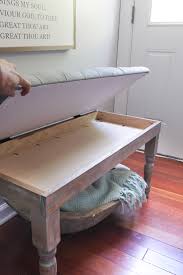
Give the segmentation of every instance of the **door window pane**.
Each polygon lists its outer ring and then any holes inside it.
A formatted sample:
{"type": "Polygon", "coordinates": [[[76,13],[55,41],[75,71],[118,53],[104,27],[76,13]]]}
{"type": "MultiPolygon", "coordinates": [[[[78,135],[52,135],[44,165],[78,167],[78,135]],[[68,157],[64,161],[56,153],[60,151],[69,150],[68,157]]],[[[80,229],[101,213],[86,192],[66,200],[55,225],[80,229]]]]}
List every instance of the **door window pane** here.
{"type": "Polygon", "coordinates": [[[152,0],[151,20],[151,23],[183,23],[183,0],[152,0]]]}

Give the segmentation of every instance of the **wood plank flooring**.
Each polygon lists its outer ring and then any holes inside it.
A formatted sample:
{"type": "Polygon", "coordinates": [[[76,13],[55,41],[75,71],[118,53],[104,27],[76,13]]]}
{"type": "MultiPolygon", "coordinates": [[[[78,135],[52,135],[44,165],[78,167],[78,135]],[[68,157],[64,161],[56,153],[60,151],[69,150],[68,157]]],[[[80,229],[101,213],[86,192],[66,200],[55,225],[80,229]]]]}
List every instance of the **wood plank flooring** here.
{"type": "MultiPolygon", "coordinates": [[[[62,241],[58,248],[57,256],[58,264],[58,275],[146,275],[168,275],[172,274],[179,275],[183,275],[183,163],[161,158],[157,158],[153,179],[153,188],[149,200],[144,206],[134,217],[123,219],[117,214],[115,214],[95,227],[83,232],[71,235],[63,236],[62,241]]],[[[38,258],[36,249],[32,246],[30,224],[19,217],[15,217],[6,224],[0,227],[0,275],[38,275],[38,258]]],[[[123,163],[142,175],[143,172],[143,153],[136,153],[123,163]]]]}
{"type": "MultiPolygon", "coordinates": [[[[134,219],[126,222],[125,227],[131,228],[135,231],[159,240],[178,248],[183,249],[183,163],[170,160],[162,158],[157,158],[152,181],[152,185],[153,185],[150,197],[147,204],[145,204],[143,208],[137,214],[134,219]]],[[[125,164],[135,171],[142,175],[143,173],[143,154],[135,154],[131,157],[125,161],[125,164]]],[[[124,220],[123,222],[122,222],[124,227],[124,220]]]]}

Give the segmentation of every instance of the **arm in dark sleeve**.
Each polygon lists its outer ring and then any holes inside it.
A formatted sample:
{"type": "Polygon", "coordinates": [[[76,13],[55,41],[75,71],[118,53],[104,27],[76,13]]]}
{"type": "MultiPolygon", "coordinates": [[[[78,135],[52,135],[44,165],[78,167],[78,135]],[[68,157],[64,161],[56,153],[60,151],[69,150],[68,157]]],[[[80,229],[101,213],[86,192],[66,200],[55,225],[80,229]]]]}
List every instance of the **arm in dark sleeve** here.
{"type": "Polygon", "coordinates": [[[5,96],[0,96],[0,104],[1,104],[5,101],[7,97],[5,96]]]}

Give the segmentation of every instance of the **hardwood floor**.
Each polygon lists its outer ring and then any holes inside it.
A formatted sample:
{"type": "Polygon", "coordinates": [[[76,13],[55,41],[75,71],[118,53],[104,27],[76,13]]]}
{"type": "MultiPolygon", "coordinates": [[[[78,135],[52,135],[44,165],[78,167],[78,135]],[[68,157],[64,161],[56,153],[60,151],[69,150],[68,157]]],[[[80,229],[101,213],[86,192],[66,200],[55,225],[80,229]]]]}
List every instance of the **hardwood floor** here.
{"type": "MultiPolygon", "coordinates": [[[[153,185],[150,197],[147,204],[146,203],[136,216],[131,224],[127,222],[126,226],[129,228],[133,228],[134,231],[141,233],[169,244],[181,249],[183,249],[183,163],[170,160],[162,158],[157,158],[152,181],[152,185],[153,185]]],[[[135,171],[142,175],[143,173],[143,154],[135,154],[127,160],[125,164],[135,171]]]]}
{"type": "MultiPolygon", "coordinates": [[[[58,274],[70,275],[158,275],[171,275],[169,274],[183,275],[183,163],[161,158],[157,158],[153,179],[153,188],[149,200],[139,212],[132,218],[121,219],[117,213],[95,227],[87,231],[72,235],[64,236],[61,243],[58,248],[57,256],[58,264],[58,274]]],[[[0,275],[38,275],[38,258],[36,249],[32,246],[31,239],[30,225],[19,217],[15,217],[6,224],[0,227],[0,275]]],[[[143,170],[143,154],[136,153],[123,163],[142,175],[143,170]]]]}

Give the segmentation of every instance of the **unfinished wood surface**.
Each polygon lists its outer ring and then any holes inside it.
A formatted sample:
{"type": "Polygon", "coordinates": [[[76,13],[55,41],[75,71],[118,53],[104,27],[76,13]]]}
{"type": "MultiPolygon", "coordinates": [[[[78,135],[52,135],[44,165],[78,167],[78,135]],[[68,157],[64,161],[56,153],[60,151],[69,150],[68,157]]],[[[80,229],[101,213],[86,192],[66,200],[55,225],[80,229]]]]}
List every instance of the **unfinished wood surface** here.
{"type": "MultiPolygon", "coordinates": [[[[37,144],[37,136],[42,135],[38,133],[35,134],[36,138],[28,147],[19,147],[11,154],[6,157],[3,155],[0,160],[0,177],[6,180],[8,180],[26,189],[41,195],[47,196],[64,186],[78,177],[122,148],[126,146],[132,141],[142,135],[143,140],[143,136],[144,130],[132,127],[124,126],[117,124],[94,120],[92,115],[90,115],[91,120],[88,120],[84,117],[67,122],[61,125],[53,127],[53,129],[56,127],[56,135],[49,135],[49,138],[41,140],[37,144]]],[[[51,131],[51,128],[44,131],[51,131]]]]}
{"type": "Polygon", "coordinates": [[[73,118],[70,119],[65,122],[56,124],[56,125],[49,126],[46,128],[38,130],[34,132],[31,132],[21,136],[17,137],[14,139],[0,144],[0,158],[5,157],[12,154],[18,150],[24,150],[29,148],[41,142],[44,142],[54,138],[58,135],[63,134],[67,132],[75,130],[83,124],[86,124],[91,121],[96,119],[97,115],[97,112],[93,112],[91,113],[86,115],[78,118],[74,120],[74,124],[73,122],[73,118]]]}
{"type": "Polygon", "coordinates": [[[84,115],[75,119],[73,124],[73,118],[65,122],[59,123],[55,125],[49,126],[46,128],[40,129],[15,138],[15,139],[2,143],[0,149],[0,158],[5,157],[12,154],[20,149],[22,150],[27,149],[33,146],[38,143],[47,141],[54,138],[58,135],[74,130],[80,127],[81,125],[89,123],[93,120],[97,120],[110,123],[117,124],[134,128],[145,129],[157,121],[140,118],[133,117],[122,115],[118,115],[113,113],[99,112],[93,112],[86,115],[84,115]]]}
{"type": "Polygon", "coordinates": [[[159,135],[160,127],[161,124],[158,122],[144,130],[144,135],[141,134],[125,146],[118,151],[101,162],[97,165],[66,185],[59,190],[50,195],[47,199],[47,210],[50,211],[56,210],[59,207],[65,202],[67,201],[89,186],[90,184],[94,182],[101,177],[111,169],[124,160],[131,154],[150,140],[155,136],[159,135]]]}
{"type": "Polygon", "coordinates": [[[156,122],[156,121],[148,119],[136,117],[129,116],[125,115],[117,114],[113,114],[113,116],[111,116],[111,113],[105,112],[98,112],[97,117],[97,119],[102,121],[109,122],[122,125],[125,126],[132,127],[140,129],[144,129],[148,127],[154,123],[156,122]]]}

